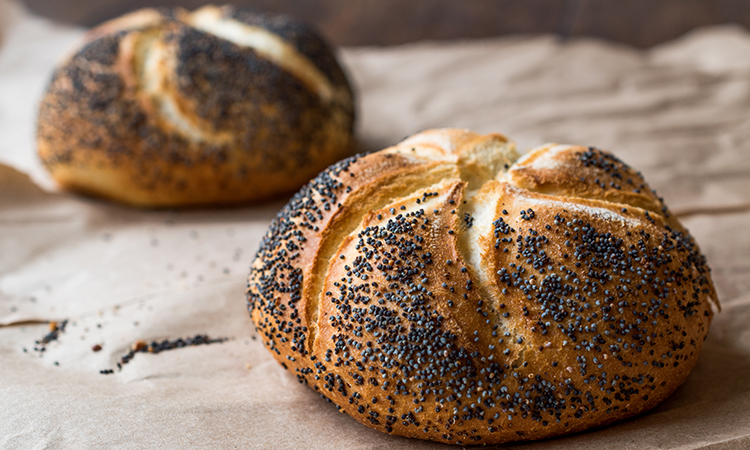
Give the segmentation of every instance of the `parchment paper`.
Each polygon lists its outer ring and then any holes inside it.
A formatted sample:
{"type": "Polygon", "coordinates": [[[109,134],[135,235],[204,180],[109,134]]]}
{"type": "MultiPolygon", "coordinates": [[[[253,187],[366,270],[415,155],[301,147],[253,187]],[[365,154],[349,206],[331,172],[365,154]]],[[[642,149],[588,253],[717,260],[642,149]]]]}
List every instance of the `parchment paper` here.
{"type": "MultiPolygon", "coordinates": [[[[283,202],[248,208],[181,212],[142,212],[47,189],[52,186],[36,159],[33,138],[35,108],[56,60],[82,32],[32,17],[15,4],[0,0],[0,163],[0,242],[0,449],[279,448],[389,449],[446,447],[438,444],[389,436],[367,428],[340,413],[276,364],[256,337],[245,309],[244,290],[247,268],[265,228],[283,202]],[[227,342],[177,349],[157,354],[139,353],[118,372],[116,365],[134,342],[181,338],[199,334],[229,338],[227,342]],[[40,353],[34,344],[48,332],[48,321],[69,319],[64,331],[40,353]]],[[[750,101],[750,35],[742,29],[727,27],[701,30],[675,42],[644,52],[588,39],[561,43],[551,36],[510,38],[459,43],[423,43],[401,47],[345,49],[341,55],[357,86],[361,103],[359,136],[365,148],[377,149],[427,127],[454,126],[507,133],[525,148],[548,141],[594,145],[611,150],[641,171],[692,231],[709,259],[724,309],[716,317],[697,368],[673,397],[646,415],[609,428],[545,442],[506,446],[527,449],[750,449],[750,101]]]]}

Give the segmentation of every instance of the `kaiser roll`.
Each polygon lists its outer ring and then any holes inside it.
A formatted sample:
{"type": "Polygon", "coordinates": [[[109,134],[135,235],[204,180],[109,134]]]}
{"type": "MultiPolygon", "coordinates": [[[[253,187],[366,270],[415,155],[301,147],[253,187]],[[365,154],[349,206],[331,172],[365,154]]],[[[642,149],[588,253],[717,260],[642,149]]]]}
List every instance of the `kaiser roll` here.
{"type": "Polygon", "coordinates": [[[143,9],[106,23],[89,32],[82,47],[57,68],[42,101],[38,119],[38,148],[41,159],[60,186],[138,206],[157,207],[227,204],[255,201],[295,190],[328,165],[350,154],[354,113],[352,91],[330,48],[313,30],[289,18],[260,15],[243,8],[207,6],[190,13],[181,9],[143,9]]]}
{"type": "Polygon", "coordinates": [[[364,425],[392,434],[451,443],[484,444],[546,438],[601,426],[642,413],[667,398],[684,380],[695,365],[718,302],[705,260],[694,240],[638,173],[609,153],[590,147],[548,144],[520,157],[502,134],[480,135],[464,130],[444,129],[423,132],[380,152],[349,158],[328,168],[298,192],[273,221],[252,264],[247,290],[249,311],[263,342],[285,368],[364,425]]]}

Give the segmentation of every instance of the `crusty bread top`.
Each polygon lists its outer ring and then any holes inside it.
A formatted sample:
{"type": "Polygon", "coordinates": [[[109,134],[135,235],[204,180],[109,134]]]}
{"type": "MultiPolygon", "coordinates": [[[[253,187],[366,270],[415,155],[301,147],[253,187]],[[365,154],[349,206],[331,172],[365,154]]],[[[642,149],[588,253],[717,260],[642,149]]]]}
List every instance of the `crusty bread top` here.
{"type": "MultiPolygon", "coordinates": [[[[105,23],[86,34],[81,49],[60,66],[65,71],[97,72],[96,67],[88,66],[99,64],[103,76],[113,69],[124,82],[124,86],[118,81],[109,90],[97,85],[95,89],[86,89],[85,85],[97,83],[79,77],[74,73],[56,74],[55,78],[70,77],[70,83],[83,85],[76,91],[76,95],[90,95],[88,105],[111,105],[113,95],[124,89],[136,89],[148,94],[149,100],[140,102],[146,113],[160,116],[160,126],[174,131],[191,141],[201,141],[216,145],[226,144],[240,131],[261,121],[248,121],[246,116],[229,110],[247,104],[269,105],[275,103],[302,111],[312,107],[304,102],[328,104],[334,102],[352,113],[352,93],[345,76],[326,43],[311,29],[300,22],[285,17],[260,14],[246,8],[206,6],[193,12],[180,9],[147,9],[136,11],[105,23]],[[316,99],[308,99],[295,90],[284,78],[289,75],[315,95],[316,99]],[[257,65],[249,70],[246,65],[257,65]]],[[[268,109],[265,114],[289,114],[288,110],[275,112],[268,109]]],[[[117,112],[117,116],[128,117],[124,112],[117,112]]]]}
{"type": "Polygon", "coordinates": [[[264,14],[249,8],[234,6],[217,7],[210,4],[192,12],[183,9],[153,8],[138,10],[106,22],[87,32],[83,39],[82,47],[105,36],[159,28],[171,22],[179,22],[190,26],[199,31],[222,39],[239,47],[250,48],[262,56],[282,66],[314,90],[322,92],[330,99],[336,90],[349,86],[346,78],[328,46],[315,31],[303,23],[285,16],[264,14]]]}
{"type": "Polygon", "coordinates": [[[40,158],[62,186],[144,206],[168,206],[235,203],[262,199],[297,189],[325,166],[351,154],[353,144],[354,102],[350,87],[331,50],[317,33],[292,18],[251,13],[248,8],[207,6],[190,13],[181,9],[144,9],[106,23],[87,33],[82,46],[57,68],[40,108],[37,133],[40,158]]]}
{"type": "Polygon", "coordinates": [[[675,391],[695,364],[717,302],[707,265],[695,242],[677,222],[639,174],[608,153],[592,148],[548,145],[519,158],[512,144],[500,135],[481,136],[464,130],[429,130],[381,152],[346,160],[328,169],[299,192],[274,220],[252,265],[248,288],[249,309],[263,340],[284,366],[362,423],[390,433],[445,442],[492,443],[548,437],[610,423],[649,409],[675,391]]]}

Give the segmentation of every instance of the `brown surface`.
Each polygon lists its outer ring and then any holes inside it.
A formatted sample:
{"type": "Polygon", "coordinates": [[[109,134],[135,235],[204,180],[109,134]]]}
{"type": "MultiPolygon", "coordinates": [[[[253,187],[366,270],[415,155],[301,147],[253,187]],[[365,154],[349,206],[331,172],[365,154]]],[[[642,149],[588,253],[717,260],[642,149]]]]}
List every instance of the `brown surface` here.
{"type": "MultiPolygon", "coordinates": [[[[640,47],[647,47],[675,38],[694,28],[714,24],[737,23],[750,28],[750,4],[744,0],[472,0],[266,0],[230,0],[225,3],[245,4],[263,10],[290,14],[318,25],[333,42],[340,45],[387,45],[427,39],[475,38],[520,33],[555,33],[562,37],[593,36],[640,47]]],[[[186,6],[192,8],[205,4],[206,0],[160,0],[155,2],[143,0],[24,0],[33,11],[59,20],[90,26],[137,8],[152,6],[186,6]]]]}
{"type": "Polygon", "coordinates": [[[592,36],[641,47],[648,47],[677,37],[693,29],[709,25],[728,23],[736,23],[750,28],[750,3],[743,0],[581,0],[579,10],[570,28],[570,36],[592,36]]]}
{"type": "MultiPolygon", "coordinates": [[[[290,14],[317,25],[335,44],[345,45],[394,44],[423,39],[439,39],[469,37],[481,37],[511,33],[545,32],[554,30],[557,25],[557,19],[565,0],[532,0],[521,2],[510,0],[411,0],[319,0],[309,1],[287,0],[226,1],[246,5],[266,11],[290,14]]],[[[98,1],[63,0],[54,2],[31,0],[27,3],[33,11],[68,22],[89,26],[132,10],[148,6],[184,6],[192,8],[205,4],[205,0],[164,0],[157,2],[142,0],[120,0],[98,1]]]]}

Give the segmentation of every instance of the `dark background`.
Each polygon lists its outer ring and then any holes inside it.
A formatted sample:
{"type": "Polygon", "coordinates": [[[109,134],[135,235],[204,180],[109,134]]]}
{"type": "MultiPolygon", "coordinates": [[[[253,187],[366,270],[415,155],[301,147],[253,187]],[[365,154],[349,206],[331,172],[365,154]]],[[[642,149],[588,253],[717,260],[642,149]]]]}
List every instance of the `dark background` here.
{"type": "MultiPolygon", "coordinates": [[[[477,38],[520,33],[555,33],[564,38],[575,36],[594,36],[639,47],[648,47],[677,37],[697,27],[723,23],[738,23],[750,29],[750,0],[235,0],[228,3],[244,4],[266,11],[288,13],[315,25],[334,43],[340,45],[390,45],[425,39],[477,38]]],[[[91,26],[137,8],[149,6],[182,6],[192,9],[210,2],[198,0],[23,0],[33,12],[66,22],[91,26]]]]}

